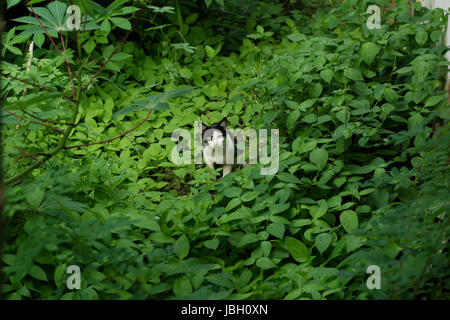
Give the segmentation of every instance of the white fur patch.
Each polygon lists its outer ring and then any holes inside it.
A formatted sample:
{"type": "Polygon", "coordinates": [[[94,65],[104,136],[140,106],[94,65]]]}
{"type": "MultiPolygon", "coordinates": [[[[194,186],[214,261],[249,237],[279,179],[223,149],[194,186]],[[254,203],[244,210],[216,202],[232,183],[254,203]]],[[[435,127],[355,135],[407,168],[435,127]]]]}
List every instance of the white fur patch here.
{"type": "Polygon", "coordinates": [[[224,139],[222,133],[218,130],[213,130],[213,133],[206,138],[207,145],[203,147],[203,155],[206,163],[210,168],[214,168],[214,164],[224,164],[223,171],[223,177],[231,171],[232,165],[234,162],[234,141],[231,135],[228,132],[226,136],[227,141],[225,145],[226,150],[224,152],[224,139]]]}

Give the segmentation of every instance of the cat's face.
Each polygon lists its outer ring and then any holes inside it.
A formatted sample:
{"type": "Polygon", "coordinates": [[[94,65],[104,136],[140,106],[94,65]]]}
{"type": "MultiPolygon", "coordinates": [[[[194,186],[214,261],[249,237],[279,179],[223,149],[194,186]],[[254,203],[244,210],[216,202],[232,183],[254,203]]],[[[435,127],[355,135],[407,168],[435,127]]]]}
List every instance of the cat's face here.
{"type": "Polygon", "coordinates": [[[221,121],[213,124],[208,127],[207,128],[204,124],[203,127],[202,133],[203,139],[203,145],[212,148],[223,145],[225,136],[226,134],[226,120],[224,119],[221,121]]]}
{"type": "Polygon", "coordinates": [[[207,129],[203,135],[203,143],[204,145],[208,145],[209,147],[214,148],[223,144],[224,137],[223,136],[219,129],[207,129]]]}

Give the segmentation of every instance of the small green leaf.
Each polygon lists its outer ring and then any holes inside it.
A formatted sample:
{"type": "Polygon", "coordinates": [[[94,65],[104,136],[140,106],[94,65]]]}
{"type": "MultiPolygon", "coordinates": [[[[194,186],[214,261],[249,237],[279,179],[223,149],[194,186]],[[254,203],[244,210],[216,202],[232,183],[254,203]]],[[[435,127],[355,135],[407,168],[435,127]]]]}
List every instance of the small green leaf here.
{"type": "Polygon", "coordinates": [[[207,240],[204,242],[204,246],[207,248],[214,250],[216,250],[219,244],[219,240],[217,239],[210,239],[212,240],[207,240]]]}
{"type": "Polygon", "coordinates": [[[131,29],[131,24],[129,20],[124,18],[115,17],[111,17],[113,18],[110,18],[111,22],[118,27],[122,29],[129,30],[131,29]]]}
{"type": "Polygon", "coordinates": [[[322,253],[329,247],[331,240],[331,236],[327,233],[321,233],[315,238],[315,242],[316,246],[320,253],[322,253]]]}
{"type": "Polygon", "coordinates": [[[31,191],[25,192],[25,198],[28,203],[35,209],[37,209],[41,203],[44,197],[45,192],[44,190],[37,187],[34,187],[31,191]]]}
{"type": "Polygon", "coordinates": [[[415,38],[416,42],[421,46],[427,41],[428,37],[428,33],[424,30],[421,30],[416,33],[415,38]]]}
{"type": "Polygon", "coordinates": [[[291,255],[295,260],[299,262],[303,262],[307,260],[309,256],[309,252],[308,249],[304,243],[294,238],[290,237],[286,237],[285,239],[285,243],[287,248],[291,255]]]}
{"type": "Polygon", "coordinates": [[[328,160],[328,153],[326,150],[322,149],[316,149],[312,151],[310,155],[310,161],[318,166],[319,170],[320,169],[324,168],[328,160]]]}
{"type": "Polygon", "coordinates": [[[152,217],[147,216],[143,214],[137,214],[132,217],[133,225],[134,225],[140,228],[147,229],[153,231],[158,232],[162,231],[157,221],[152,217]]]}
{"type": "Polygon", "coordinates": [[[239,196],[241,194],[242,190],[241,188],[237,187],[230,187],[232,188],[227,188],[223,193],[223,195],[229,198],[235,198],[239,196]]]}
{"type": "Polygon", "coordinates": [[[277,222],[270,224],[267,228],[267,232],[268,232],[272,235],[280,239],[282,239],[284,235],[285,230],[285,226],[283,223],[279,222],[277,222]]]}
{"type": "Polygon", "coordinates": [[[340,221],[345,230],[349,233],[350,233],[354,231],[358,228],[358,218],[356,212],[355,212],[351,210],[345,210],[340,216],[340,221]]]}
{"type": "Polygon", "coordinates": [[[241,198],[242,202],[246,202],[254,200],[259,194],[259,192],[253,191],[249,191],[242,195],[241,198]]]}
{"type": "Polygon", "coordinates": [[[298,119],[300,116],[300,112],[297,108],[296,110],[293,110],[289,115],[287,119],[287,126],[288,130],[290,130],[294,129],[298,119]]]}
{"type": "Polygon", "coordinates": [[[182,277],[175,280],[173,286],[173,290],[175,294],[175,296],[179,297],[183,297],[188,295],[192,293],[192,286],[190,282],[186,277],[182,277]]]}
{"type": "Polygon", "coordinates": [[[434,106],[443,100],[445,96],[443,95],[437,95],[439,96],[434,96],[428,97],[425,101],[425,107],[432,106],[434,106]]]}
{"type": "Polygon", "coordinates": [[[371,42],[367,42],[362,44],[361,49],[361,56],[364,62],[369,65],[373,62],[380,49],[375,43],[371,42]]]}
{"type": "Polygon", "coordinates": [[[430,38],[432,41],[436,41],[440,40],[442,36],[442,32],[438,30],[435,31],[434,31],[430,34],[430,38]]]}
{"type": "Polygon", "coordinates": [[[7,10],[14,6],[18,4],[21,0],[7,0],[7,10]]]}
{"type": "Polygon", "coordinates": [[[326,201],[323,199],[322,198],[319,202],[319,206],[311,206],[310,208],[310,212],[311,216],[315,219],[317,219],[321,217],[326,213],[328,209],[328,205],[326,201]]]}
{"type": "Polygon", "coordinates": [[[174,244],[174,251],[177,256],[181,259],[185,258],[188,255],[190,246],[188,238],[187,239],[186,235],[183,235],[177,239],[174,244]]]}
{"type": "Polygon", "coordinates": [[[256,265],[258,267],[265,270],[268,269],[275,268],[277,267],[276,264],[274,264],[272,260],[266,257],[262,257],[257,260],[256,265]]]}
{"type": "Polygon", "coordinates": [[[45,272],[42,268],[37,265],[32,265],[31,269],[30,267],[29,275],[36,279],[43,281],[48,281],[47,276],[45,272]]]}
{"type": "Polygon", "coordinates": [[[320,75],[323,80],[328,83],[330,83],[334,75],[334,73],[333,71],[329,69],[325,69],[320,72],[320,75]]]}

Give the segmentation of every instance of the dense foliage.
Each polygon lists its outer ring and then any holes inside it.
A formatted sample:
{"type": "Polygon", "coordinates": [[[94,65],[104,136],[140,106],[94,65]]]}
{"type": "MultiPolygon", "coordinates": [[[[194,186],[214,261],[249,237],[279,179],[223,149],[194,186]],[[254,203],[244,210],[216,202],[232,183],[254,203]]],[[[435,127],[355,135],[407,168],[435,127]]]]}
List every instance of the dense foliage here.
{"type": "MultiPolygon", "coordinates": [[[[172,1],[171,3],[115,1],[111,4],[91,1],[71,1],[81,7],[86,28],[77,32],[63,30],[67,3],[55,1],[47,5],[33,0],[33,7],[56,46],[47,37],[32,13],[8,22],[8,32],[2,36],[2,145],[6,200],[2,292],[7,299],[73,299],[286,299],[449,298],[448,237],[448,192],[449,108],[443,89],[448,62],[442,57],[447,48],[439,44],[447,18],[442,10],[430,11],[415,4],[414,17],[405,3],[383,11],[381,30],[368,30],[366,7],[374,3],[387,8],[390,1],[329,1],[312,16],[302,2],[236,1],[172,1]],[[280,129],[280,166],[275,176],[260,175],[260,164],[239,167],[221,180],[205,165],[175,165],[171,160],[172,132],[179,127],[193,131],[194,121],[215,122],[227,116],[231,128],[280,129]],[[79,265],[82,274],[81,290],[69,290],[66,285],[68,265],[79,265]],[[368,265],[380,266],[382,289],[369,290],[366,286],[368,265]],[[28,51],[31,40],[35,43],[32,57],[28,51]]],[[[7,1],[11,8],[25,5],[25,1],[7,1]]]]}

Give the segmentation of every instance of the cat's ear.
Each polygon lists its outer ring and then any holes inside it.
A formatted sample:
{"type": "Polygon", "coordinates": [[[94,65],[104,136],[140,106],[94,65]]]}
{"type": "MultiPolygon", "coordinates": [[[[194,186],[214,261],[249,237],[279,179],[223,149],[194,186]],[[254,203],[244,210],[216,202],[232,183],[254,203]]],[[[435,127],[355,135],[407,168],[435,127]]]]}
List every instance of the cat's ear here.
{"type": "Polygon", "coordinates": [[[223,118],[219,123],[220,126],[224,128],[226,128],[229,124],[227,119],[225,118],[223,118]]]}
{"type": "Polygon", "coordinates": [[[203,123],[202,124],[202,133],[204,133],[208,127],[203,123]]]}

